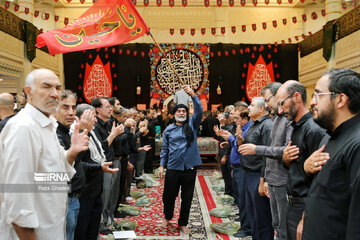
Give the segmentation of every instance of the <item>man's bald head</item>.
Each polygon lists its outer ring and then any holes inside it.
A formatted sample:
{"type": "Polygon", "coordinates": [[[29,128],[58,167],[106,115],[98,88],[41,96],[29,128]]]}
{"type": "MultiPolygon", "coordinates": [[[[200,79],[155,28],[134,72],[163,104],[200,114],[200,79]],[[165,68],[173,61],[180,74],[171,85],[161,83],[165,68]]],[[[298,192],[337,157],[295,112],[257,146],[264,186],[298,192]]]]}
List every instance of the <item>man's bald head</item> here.
{"type": "Polygon", "coordinates": [[[305,86],[301,83],[295,80],[289,80],[285,82],[281,88],[284,87],[289,95],[296,93],[294,92],[299,92],[301,95],[302,100],[305,105],[307,102],[307,97],[306,90],[305,86]]]}
{"type": "Polygon", "coordinates": [[[0,96],[0,115],[2,119],[10,115],[14,114],[14,98],[12,94],[8,93],[1,93],[0,96]]]}

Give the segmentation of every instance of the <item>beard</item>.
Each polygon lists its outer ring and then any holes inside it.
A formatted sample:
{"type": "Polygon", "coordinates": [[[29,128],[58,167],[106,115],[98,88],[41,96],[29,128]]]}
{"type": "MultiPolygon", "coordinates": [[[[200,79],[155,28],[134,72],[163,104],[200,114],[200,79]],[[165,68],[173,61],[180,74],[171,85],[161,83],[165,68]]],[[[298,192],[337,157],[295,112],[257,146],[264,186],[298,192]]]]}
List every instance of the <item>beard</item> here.
{"type": "Polygon", "coordinates": [[[186,121],[186,116],[175,116],[175,118],[176,122],[183,123],[186,121]]]}
{"type": "Polygon", "coordinates": [[[298,110],[296,106],[294,101],[292,100],[291,99],[291,104],[290,108],[288,112],[284,112],[284,114],[289,121],[293,121],[296,117],[298,114],[298,110]]]}
{"type": "Polygon", "coordinates": [[[336,115],[335,111],[335,107],[333,103],[331,103],[329,108],[321,113],[320,114],[317,108],[313,108],[317,111],[317,116],[315,117],[314,115],[314,121],[321,127],[328,130],[334,130],[335,115],[336,115]]]}

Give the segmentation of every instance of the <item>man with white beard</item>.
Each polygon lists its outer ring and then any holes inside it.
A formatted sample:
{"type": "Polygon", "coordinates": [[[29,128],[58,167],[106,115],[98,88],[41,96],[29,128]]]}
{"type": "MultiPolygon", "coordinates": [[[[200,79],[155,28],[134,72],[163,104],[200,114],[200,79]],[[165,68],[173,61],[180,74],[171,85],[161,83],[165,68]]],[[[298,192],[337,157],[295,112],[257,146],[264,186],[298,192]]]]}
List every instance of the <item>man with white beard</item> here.
{"type": "Polygon", "coordinates": [[[183,104],[179,104],[174,107],[173,112],[176,122],[168,126],[163,133],[163,144],[160,156],[160,164],[159,177],[162,178],[164,174],[164,167],[167,166],[167,170],[165,180],[163,198],[165,219],[163,221],[163,227],[167,227],[173,216],[175,201],[181,187],[181,200],[180,217],[178,223],[180,230],[186,234],[190,234],[190,230],[187,226],[195,183],[197,166],[202,164],[197,144],[197,131],[202,119],[203,108],[199,100],[190,86],[183,86],[182,89],[192,98],[194,105],[194,114],[190,119],[188,106],[183,104]]]}

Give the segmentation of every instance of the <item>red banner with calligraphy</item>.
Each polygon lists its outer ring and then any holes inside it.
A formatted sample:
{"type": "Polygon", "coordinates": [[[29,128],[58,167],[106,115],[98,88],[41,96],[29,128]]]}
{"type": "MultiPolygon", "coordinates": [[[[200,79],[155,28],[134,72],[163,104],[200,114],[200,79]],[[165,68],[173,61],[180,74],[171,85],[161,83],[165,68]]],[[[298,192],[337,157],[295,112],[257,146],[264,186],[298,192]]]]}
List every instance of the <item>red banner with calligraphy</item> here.
{"type": "Polygon", "coordinates": [[[97,48],[117,45],[131,41],[138,38],[148,32],[150,30],[130,0],[98,0],[96,3],[77,19],[73,21],[62,29],[53,30],[39,35],[37,38],[37,47],[40,48],[47,45],[50,54],[56,54],[97,48]]]}

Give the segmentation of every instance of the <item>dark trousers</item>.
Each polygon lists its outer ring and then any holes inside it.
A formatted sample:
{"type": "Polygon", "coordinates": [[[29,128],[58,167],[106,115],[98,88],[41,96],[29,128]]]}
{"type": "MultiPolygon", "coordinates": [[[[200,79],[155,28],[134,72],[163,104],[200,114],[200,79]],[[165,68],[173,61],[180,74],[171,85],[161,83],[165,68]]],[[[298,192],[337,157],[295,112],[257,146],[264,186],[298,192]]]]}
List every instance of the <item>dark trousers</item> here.
{"type": "Polygon", "coordinates": [[[248,211],[248,208],[246,207],[245,186],[245,171],[240,167],[236,167],[238,168],[233,168],[233,177],[236,184],[235,185],[237,189],[238,197],[237,202],[239,210],[239,213],[241,225],[241,230],[245,233],[249,235],[250,235],[252,231],[251,230],[250,219],[248,211]]]}
{"type": "Polygon", "coordinates": [[[233,196],[232,195],[232,184],[231,173],[230,156],[228,156],[225,166],[220,163],[221,170],[223,179],[224,179],[225,187],[225,194],[233,196]]]}
{"type": "Polygon", "coordinates": [[[146,152],[146,155],[144,167],[144,172],[147,173],[153,173],[153,160],[155,157],[155,139],[150,139],[149,146],[150,144],[151,148],[150,150],[146,152]]]}
{"type": "Polygon", "coordinates": [[[101,195],[97,196],[98,197],[87,199],[79,199],[80,205],[80,209],[78,217],[77,224],[75,231],[75,240],[97,240],[98,234],[100,224],[102,208],[102,200],[101,195]]]}
{"type": "Polygon", "coordinates": [[[182,171],[178,170],[171,170],[169,169],[166,171],[164,188],[163,197],[164,211],[165,219],[170,220],[173,218],[174,209],[176,197],[178,196],[180,187],[181,187],[181,200],[180,217],[178,221],[178,226],[187,226],[188,222],[190,211],[196,179],[196,174],[197,170],[195,168],[182,171]]]}
{"type": "MultiPolygon", "coordinates": [[[[125,203],[123,200],[123,196],[125,195],[126,187],[127,168],[129,158],[127,157],[122,157],[121,164],[120,182],[119,189],[119,195],[118,199],[117,206],[121,203],[125,203]]],[[[114,211],[117,211],[117,207],[116,210],[114,211]]],[[[126,196],[125,197],[126,199],[126,196]]]]}
{"type": "Polygon", "coordinates": [[[266,196],[262,197],[258,194],[258,189],[260,177],[260,173],[256,172],[250,172],[245,174],[246,198],[246,205],[248,209],[250,218],[250,222],[252,230],[252,240],[274,240],[274,230],[272,226],[272,220],[271,211],[270,207],[269,200],[266,196]]]}
{"type": "MultiPolygon", "coordinates": [[[[287,217],[286,221],[287,237],[288,240],[296,240],[296,237],[297,227],[302,217],[305,207],[305,203],[300,203],[294,204],[288,203],[287,208],[287,217]]],[[[318,223],[321,224],[323,223],[318,223]]]]}

